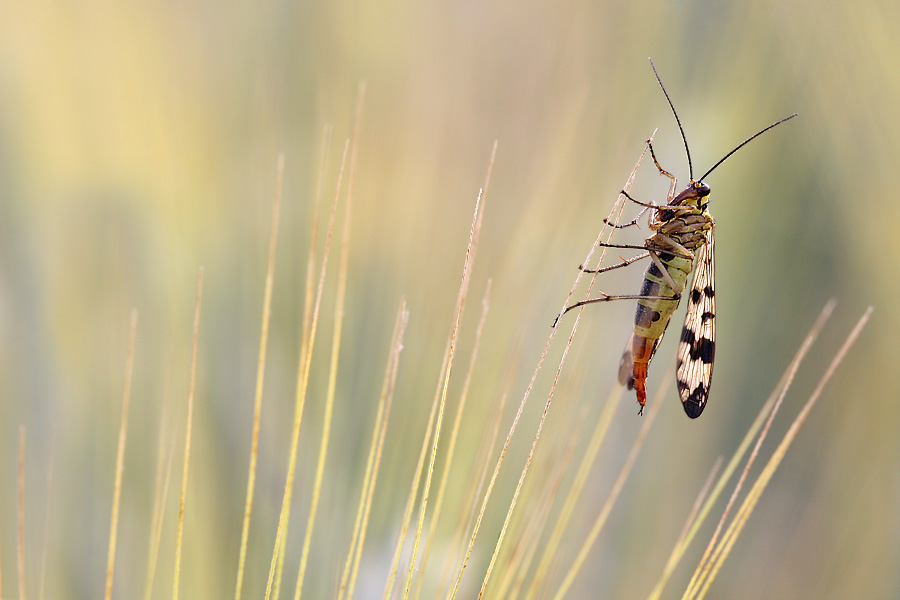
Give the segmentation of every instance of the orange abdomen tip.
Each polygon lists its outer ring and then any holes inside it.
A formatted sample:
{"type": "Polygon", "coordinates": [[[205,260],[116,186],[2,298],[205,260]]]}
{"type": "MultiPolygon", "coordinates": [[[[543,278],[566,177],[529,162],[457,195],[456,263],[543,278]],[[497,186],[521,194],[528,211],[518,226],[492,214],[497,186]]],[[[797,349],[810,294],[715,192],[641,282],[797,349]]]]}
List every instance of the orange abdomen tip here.
{"type": "Polygon", "coordinates": [[[640,413],[641,415],[646,402],[646,381],[648,369],[648,363],[636,363],[634,365],[634,388],[636,392],[638,402],[640,406],[640,413]]]}

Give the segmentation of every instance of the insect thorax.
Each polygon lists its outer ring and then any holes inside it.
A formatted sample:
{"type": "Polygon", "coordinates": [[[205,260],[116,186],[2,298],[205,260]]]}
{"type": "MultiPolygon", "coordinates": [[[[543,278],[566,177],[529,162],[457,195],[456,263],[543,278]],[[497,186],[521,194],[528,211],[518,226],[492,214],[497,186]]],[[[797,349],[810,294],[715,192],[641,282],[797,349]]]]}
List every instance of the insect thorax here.
{"type": "Polygon", "coordinates": [[[658,212],[655,222],[651,222],[651,227],[660,235],[668,237],[674,242],[689,250],[694,250],[706,243],[708,231],[714,223],[705,203],[702,207],[691,205],[686,205],[675,208],[661,208],[658,212]]]}

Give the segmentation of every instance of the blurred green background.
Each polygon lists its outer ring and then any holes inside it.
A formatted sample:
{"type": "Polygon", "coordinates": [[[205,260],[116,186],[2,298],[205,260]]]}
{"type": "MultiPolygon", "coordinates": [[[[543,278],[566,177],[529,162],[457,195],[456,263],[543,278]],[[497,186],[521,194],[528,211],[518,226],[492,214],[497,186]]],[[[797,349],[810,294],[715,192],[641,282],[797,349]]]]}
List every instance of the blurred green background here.
{"type": "MultiPolygon", "coordinates": [[[[284,478],[314,190],[324,126],[333,126],[322,202],[331,200],[343,141],[351,134],[358,81],[368,83],[356,173],[344,346],[327,480],[307,586],[308,597],[329,597],[335,589],[348,539],[394,315],[404,295],[411,313],[378,495],[357,592],[379,598],[451,322],[473,206],[496,138],[500,141],[458,356],[466,357],[487,279],[493,278],[491,307],[462,439],[462,466],[472,459],[507,370],[513,370],[504,434],[570,284],[644,144],[655,128],[659,161],[686,182],[687,166],[678,130],[646,60],[652,56],[684,124],[697,176],[748,135],[795,111],[801,115],[744,148],[708,178],[717,225],[718,353],[711,403],[700,420],[686,420],[672,386],[646,448],[570,597],[635,598],[650,592],[715,456],[730,455],[828,297],[839,299],[838,309],[790,392],[773,436],[783,432],[858,316],[872,303],[875,316],[810,417],[711,591],[716,598],[895,598],[900,596],[900,349],[897,304],[900,250],[897,163],[900,152],[900,5],[895,2],[404,2],[59,2],[39,0],[0,5],[0,567],[8,595],[15,589],[15,468],[18,427],[26,426],[26,561],[30,590],[37,588],[50,462],[54,465],[48,524],[47,598],[99,597],[103,584],[129,310],[140,312],[114,595],[127,599],[143,589],[160,420],[166,413],[170,433],[183,427],[196,272],[204,264],[206,287],[200,334],[199,378],[181,590],[184,598],[232,597],[245,485],[261,306],[277,154],[286,153],[286,168],[258,484],[244,596],[262,597],[284,478]]],[[[584,441],[615,376],[634,306],[591,307],[584,316],[536,457],[551,461],[554,442],[574,431],[584,441]]],[[[325,309],[305,419],[286,571],[290,583],[299,554],[322,415],[332,314],[325,309]]],[[[530,400],[464,583],[477,589],[562,348],[560,334],[530,400]]],[[[559,557],[570,561],[641,424],[630,394],[614,419],[611,437],[559,557]]],[[[155,591],[165,598],[171,588],[175,495],[170,496],[155,591]]],[[[650,371],[650,395],[671,372],[676,335],[669,333],[650,371]]],[[[668,184],[646,163],[632,194],[659,202],[668,184]]],[[[635,266],[600,280],[603,291],[634,293],[642,270],[635,266]]],[[[712,529],[707,526],[667,592],[679,595],[712,529]]],[[[326,286],[325,307],[334,299],[334,270],[326,286]]]]}

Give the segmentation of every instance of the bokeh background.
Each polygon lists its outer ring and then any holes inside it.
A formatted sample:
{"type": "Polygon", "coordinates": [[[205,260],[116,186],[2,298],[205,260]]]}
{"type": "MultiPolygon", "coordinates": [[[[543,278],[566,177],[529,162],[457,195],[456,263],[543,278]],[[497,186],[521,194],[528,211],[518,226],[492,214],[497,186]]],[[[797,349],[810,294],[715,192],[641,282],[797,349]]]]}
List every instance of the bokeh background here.
{"type": "MultiPolygon", "coordinates": [[[[284,479],[312,207],[325,125],[333,129],[326,157],[324,203],[331,201],[343,140],[351,135],[358,83],[365,79],[366,93],[356,170],[344,346],[328,472],[305,593],[316,598],[333,595],[346,549],[394,317],[403,296],[411,317],[357,597],[380,597],[452,317],[472,211],[495,138],[499,143],[460,347],[467,357],[481,295],[492,278],[491,305],[462,439],[461,466],[471,463],[496,398],[508,387],[510,398],[500,429],[505,433],[580,263],[652,131],[662,164],[685,181],[689,175],[678,130],[646,60],[652,56],[683,120],[697,176],[748,135],[795,111],[801,116],[748,145],[709,177],[717,226],[718,350],[712,400],[699,421],[685,419],[672,387],[632,476],[570,597],[632,598],[649,593],[715,457],[730,455],[828,297],[840,304],[800,375],[772,435],[782,433],[854,322],[870,304],[875,316],[810,417],[712,589],[715,597],[895,598],[900,596],[900,323],[896,313],[900,251],[897,162],[900,155],[900,6],[895,2],[454,2],[64,2],[38,0],[0,5],[0,566],[7,596],[15,591],[15,470],[19,425],[26,429],[26,563],[29,589],[37,590],[42,546],[47,543],[46,598],[98,597],[103,587],[129,311],[140,312],[114,595],[128,599],[143,591],[160,424],[182,429],[197,267],[206,267],[198,387],[181,590],[184,598],[232,597],[244,495],[266,255],[279,152],[286,164],[258,485],[244,595],[262,598],[284,479]]],[[[552,467],[570,433],[584,441],[614,378],[634,307],[592,306],[583,319],[536,457],[552,467]]],[[[462,598],[477,590],[562,349],[559,335],[525,412],[471,562],[462,598]]],[[[570,561],[641,424],[628,395],[559,556],[570,561]]],[[[295,573],[321,421],[328,352],[315,360],[304,426],[286,573],[295,573]]],[[[177,484],[172,483],[155,589],[158,598],[171,593],[177,484]]],[[[659,201],[667,185],[648,162],[639,173],[633,195],[659,201]]],[[[651,369],[651,395],[672,370],[675,338],[670,332],[651,369]]],[[[604,292],[636,291],[642,269],[635,266],[600,280],[604,292]]],[[[666,593],[679,595],[712,529],[707,526],[666,593]]],[[[334,300],[333,269],[326,285],[325,306],[334,300]]],[[[463,488],[467,471],[462,466],[450,483],[463,488]]],[[[333,316],[325,310],[321,327],[328,332],[333,316]]]]}

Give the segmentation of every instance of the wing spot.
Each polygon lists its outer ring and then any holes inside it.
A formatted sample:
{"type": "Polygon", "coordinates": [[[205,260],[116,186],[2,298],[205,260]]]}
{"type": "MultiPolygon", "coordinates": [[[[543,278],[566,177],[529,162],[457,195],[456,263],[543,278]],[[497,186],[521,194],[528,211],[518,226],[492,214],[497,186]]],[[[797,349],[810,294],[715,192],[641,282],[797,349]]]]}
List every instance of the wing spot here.
{"type": "MultiPolygon", "coordinates": [[[[691,343],[690,358],[694,361],[699,360],[708,365],[712,363],[714,359],[715,347],[715,342],[707,338],[701,338],[692,344],[691,343]]],[[[691,337],[694,337],[692,332],[691,337]]]]}
{"type": "Polygon", "coordinates": [[[708,397],[709,391],[709,387],[700,382],[694,389],[688,397],[684,399],[683,406],[686,413],[690,418],[695,418],[699,417],[705,407],[708,397]]]}

